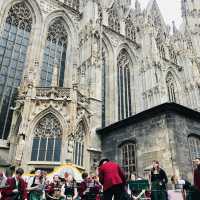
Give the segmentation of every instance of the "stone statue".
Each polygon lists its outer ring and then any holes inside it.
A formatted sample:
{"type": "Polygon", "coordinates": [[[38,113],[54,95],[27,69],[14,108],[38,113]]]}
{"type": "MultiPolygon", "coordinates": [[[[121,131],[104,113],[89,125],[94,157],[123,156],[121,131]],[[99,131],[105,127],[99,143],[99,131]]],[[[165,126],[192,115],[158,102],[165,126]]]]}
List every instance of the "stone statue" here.
{"type": "Polygon", "coordinates": [[[18,165],[20,165],[22,159],[25,143],[25,135],[23,134],[22,133],[19,137],[19,139],[16,151],[15,160],[18,165]]]}

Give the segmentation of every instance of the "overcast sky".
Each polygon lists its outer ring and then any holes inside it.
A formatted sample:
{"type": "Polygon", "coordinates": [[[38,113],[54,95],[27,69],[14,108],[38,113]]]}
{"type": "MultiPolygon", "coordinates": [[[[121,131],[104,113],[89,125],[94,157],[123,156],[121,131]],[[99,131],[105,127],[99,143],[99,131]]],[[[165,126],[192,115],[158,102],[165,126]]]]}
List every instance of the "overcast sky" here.
{"type": "MultiPolygon", "coordinates": [[[[181,16],[181,0],[157,0],[158,3],[162,13],[166,22],[166,23],[171,25],[171,23],[174,19],[175,23],[176,21],[177,27],[179,27],[182,21],[181,16]]],[[[147,6],[147,5],[150,0],[139,0],[141,3],[143,8],[147,6]]]]}

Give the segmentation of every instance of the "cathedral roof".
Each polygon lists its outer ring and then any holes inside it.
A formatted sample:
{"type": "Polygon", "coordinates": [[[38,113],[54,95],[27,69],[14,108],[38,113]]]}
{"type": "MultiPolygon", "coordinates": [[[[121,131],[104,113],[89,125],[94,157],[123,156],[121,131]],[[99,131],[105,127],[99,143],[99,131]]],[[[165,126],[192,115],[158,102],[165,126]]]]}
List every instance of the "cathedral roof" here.
{"type": "Polygon", "coordinates": [[[147,119],[163,114],[169,113],[174,113],[191,119],[200,120],[200,112],[199,112],[183,106],[179,104],[173,103],[166,103],[162,104],[144,111],[125,119],[112,124],[106,127],[99,129],[98,129],[95,131],[99,134],[103,134],[114,130],[118,128],[126,127],[128,125],[143,121],[146,119],[147,119]]]}

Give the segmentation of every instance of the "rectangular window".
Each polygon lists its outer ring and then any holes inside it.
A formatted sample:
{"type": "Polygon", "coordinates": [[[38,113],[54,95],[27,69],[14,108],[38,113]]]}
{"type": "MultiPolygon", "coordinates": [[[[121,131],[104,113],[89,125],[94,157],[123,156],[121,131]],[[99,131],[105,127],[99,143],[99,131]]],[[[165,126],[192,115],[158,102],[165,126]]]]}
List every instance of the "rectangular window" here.
{"type": "Polygon", "coordinates": [[[31,157],[31,161],[37,161],[38,152],[39,144],[39,138],[34,138],[33,140],[32,153],[31,157]]]}
{"type": "Polygon", "coordinates": [[[133,143],[130,143],[126,144],[121,147],[122,161],[122,165],[126,176],[128,177],[130,174],[135,173],[136,173],[136,163],[135,150],[136,152],[135,148],[135,144],[134,143],[132,144],[133,143]]]}
{"type": "Polygon", "coordinates": [[[53,147],[54,149],[54,138],[48,138],[47,152],[46,155],[46,161],[52,161],[53,158],[52,158],[54,150],[53,147]]]}
{"type": "Polygon", "coordinates": [[[38,160],[40,161],[44,161],[45,159],[45,155],[46,149],[47,139],[45,138],[41,138],[40,143],[39,153],[39,157],[38,160]]]}
{"type": "Polygon", "coordinates": [[[54,157],[54,161],[60,161],[61,147],[61,138],[56,138],[55,143],[54,157]]]}

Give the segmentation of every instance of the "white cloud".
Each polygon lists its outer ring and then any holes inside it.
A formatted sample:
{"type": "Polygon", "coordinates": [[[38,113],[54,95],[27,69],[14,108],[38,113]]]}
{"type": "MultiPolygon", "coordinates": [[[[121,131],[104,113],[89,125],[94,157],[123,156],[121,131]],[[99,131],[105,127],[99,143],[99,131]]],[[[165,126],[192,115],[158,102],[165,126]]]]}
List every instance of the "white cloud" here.
{"type": "MultiPolygon", "coordinates": [[[[181,0],[157,0],[157,2],[160,8],[165,20],[167,24],[171,25],[171,22],[174,21],[176,22],[177,26],[180,26],[181,22],[182,24],[181,11],[181,0]]],[[[147,6],[147,5],[150,0],[138,0],[140,1],[143,8],[147,6]]]]}

